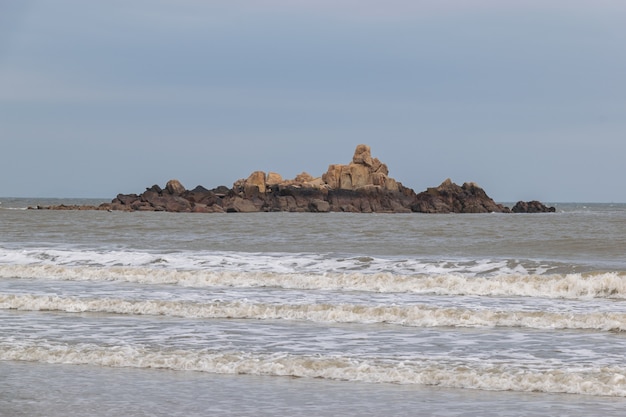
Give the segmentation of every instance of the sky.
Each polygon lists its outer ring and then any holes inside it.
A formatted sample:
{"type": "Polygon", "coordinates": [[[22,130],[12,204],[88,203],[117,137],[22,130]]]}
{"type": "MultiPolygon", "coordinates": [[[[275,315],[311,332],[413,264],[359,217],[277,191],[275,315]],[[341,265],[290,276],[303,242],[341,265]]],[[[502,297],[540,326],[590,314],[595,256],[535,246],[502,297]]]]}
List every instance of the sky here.
{"type": "Polygon", "coordinates": [[[276,172],[289,179],[304,171],[320,177],[330,164],[349,163],[358,144],[371,145],[372,155],[388,165],[390,176],[419,192],[449,179],[457,183],[475,182],[499,203],[534,199],[546,202],[626,202],[626,2],[619,0],[526,0],[522,1],[468,0],[230,0],[226,1],[162,0],[0,0],[0,197],[90,197],[110,199],[119,193],[140,193],[154,184],[162,186],[170,179],[178,179],[186,188],[227,186],[257,170],[276,172]]]}

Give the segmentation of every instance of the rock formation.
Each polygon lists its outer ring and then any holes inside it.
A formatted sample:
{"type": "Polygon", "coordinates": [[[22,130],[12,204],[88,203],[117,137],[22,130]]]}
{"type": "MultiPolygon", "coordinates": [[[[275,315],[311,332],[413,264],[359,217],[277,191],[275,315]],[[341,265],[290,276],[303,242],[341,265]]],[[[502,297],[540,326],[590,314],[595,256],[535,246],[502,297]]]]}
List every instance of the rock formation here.
{"type": "Polygon", "coordinates": [[[518,201],[511,210],[515,213],[548,213],[556,211],[555,207],[549,207],[538,201],[534,200],[526,202],[522,201],[518,201]]]}
{"type": "MultiPolygon", "coordinates": [[[[204,213],[289,211],[294,212],[351,212],[362,213],[381,212],[404,213],[412,212],[433,213],[466,213],[511,212],[508,208],[494,202],[483,189],[473,183],[466,183],[460,186],[448,179],[441,184],[418,194],[390,177],[387,165],[372,157],[370,147],[366,145],[358,145],[349,164],[331,164],[323,175],[316,177],[304,172],[289,180],[274,172],[253,171],[247,178],[235,181],[232,188],[221,186],[211,190],[199,186],[189,191],[177,180],[173,179],[167,182],[164,189],[157,185],[148,188],[141,194],[118,194],[115,199],[98,207],[86,206],[66,206],[36,207],[42,209],[86,209],[136,211],[159,211],[204,213]]],[[[512,211],[529,213],[555,211],[536,201],[518,202],[512,211]]]]}
{"type": "Polygon", "coordinates": [[[417,195],[416,200],[412,208],[413,211],[427,213],[489,213],[493,212],[504,213],[511,212],[508,208],[496,203],[488,196],[484,190],[474,183],[464,183],[461,187],[453,183],[450,179],[446,179],[442,184],[437,187],[429,188],[425,191],[417,195]]]}
{"type": "Polygon", "coordinates": [[[399,184],[393,179],[388,176],[388,168],[376,158],[371,157],[370,147],[366,145],[358,145],[355,151],[352,162],[347,165],[334,164],[329,166],[328,170],[322,177],[323,182],[331,189],[352,190],[356,190],[371,186],[379,187],[383,190],[388,191],[399,191],[399,184]]]}

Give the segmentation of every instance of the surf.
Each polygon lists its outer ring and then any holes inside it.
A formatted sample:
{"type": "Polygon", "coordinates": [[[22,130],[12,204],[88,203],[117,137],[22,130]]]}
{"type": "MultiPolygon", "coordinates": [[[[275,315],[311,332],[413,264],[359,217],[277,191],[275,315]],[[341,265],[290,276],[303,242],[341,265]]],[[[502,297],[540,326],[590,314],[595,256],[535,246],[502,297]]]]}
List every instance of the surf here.
{"type": "Polygon", "coordinates": [[[453,308],[441,308],[425,305],[392,306],[387,305],[337,304],[277,304],[240,301],[204,303],[185,301],[149,300],[133,300],[109,298],[65,297],[45,295],[30,295],[0,294],[0,309],[30,311],[56,311],[68,313],[102,313],[132,315],[161,315],[194,319],[233,319],[309,321],[320,323],[346,323],[385,324],[416,327],[511,327],[538,329],[563,329],[626,332],[626,313],[604,312],[595,312],[585,313],[479,309],[453,308]]]}
{"type": "Polygon", "coordinates": [[[160,268],[156,267],[33,265],[0,265],[0,278],[11,279],[34,279],[81,281],[114,281],[144,284],[173,285],[197,288],[222,287],[248,288],[259,287],[270,287],[299,290],[322,290],[355,291],[381,293],[407,293],[441,295],[506,296],[576,299],[602,298],[621,300],[626,299],[626,274],[622,272],[605,272],[538,275],[534,274],[501,274],[489,276],[470,276],[458,273],[405,275],[386,272],[380,273],[347,272],[343,273],[305,273],[262,271],[245,271],[160,268]]]}
{"type": "Polygon", "coordinates": [[[626,367],[595,367],[591,366],[561,369],[494,362],[420,360],[392,360],[322,355],[263,354],[236,351],[228,352],[219,352],[208,350],[188,350],[178,349],[166,351],[136,346],[100,346],[86,343],[71,345],[42,342],[25,342],[17,346],[0,343],[0,360],[41,362],[54,364],[92,365],[117,368],[122,367],[161,369],[180,371],[193,371],[224,374],[242,374],[287,377],[315,378],[372,383],[411,384],[496,391],[512,391],[579,394],[594,396],[626,397],[626,367]]]}

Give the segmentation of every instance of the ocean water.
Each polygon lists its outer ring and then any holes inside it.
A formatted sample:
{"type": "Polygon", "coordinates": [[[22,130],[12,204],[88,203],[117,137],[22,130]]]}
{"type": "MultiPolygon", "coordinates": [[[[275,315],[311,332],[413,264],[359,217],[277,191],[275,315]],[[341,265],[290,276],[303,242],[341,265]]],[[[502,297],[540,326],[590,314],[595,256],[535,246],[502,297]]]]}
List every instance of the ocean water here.
{"type": "MultiPolygon", "coordinates": [[[[0,416],[138,416],[265,415],[324,416],[350,415],[517,416],[622,416],[626,407],[626,204],[557,204],[557,213],[464,215],[303,213],[203,214],[25,210],[27,206],[59,204],[45,200],[0,198],[0,416]]],[[[65,201],[93,204],[99,201],[65,201]]]]}

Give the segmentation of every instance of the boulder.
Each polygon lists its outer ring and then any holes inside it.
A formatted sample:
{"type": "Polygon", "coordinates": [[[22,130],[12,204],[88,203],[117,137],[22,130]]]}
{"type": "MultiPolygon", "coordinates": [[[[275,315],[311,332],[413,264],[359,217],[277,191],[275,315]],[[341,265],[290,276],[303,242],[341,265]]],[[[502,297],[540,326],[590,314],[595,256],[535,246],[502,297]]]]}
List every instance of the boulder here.
{"type": "MultiPolygon", "coordinates": [[[[358,164],[351,164],[342,171],[342,181],[344,178],[344,171],[346,176],[349,176],[349,182],[352,189],[358,189],[370,185],[374,185],[372,175],[371,166],[358,164]]],[[[343,180],[340,188],[346,189],[350,189],[350,188],[344,187],[343,180]]]]}
{"type": "Polygon", "coordinates": [[[245,180],[244,185],[244,193],[247,198],[252,198],[257,196],[266,192],[265,173],[262,171],[255,171],[245,180]]]}
{"type": "Polygon", "coordinates": [[[300,184],[306,183],[314,180],[314,177],[308,173],[304,172],[302,172],[295,177],[294,182],[300,184]]]}
{"type": "Polygon", "coordinates": [[[222,185],[211,190],[216,196],[221,197],[222,197],[234,191],[226,186],[222,185]]]}
{"type": "Polygon", "coordinates": [[[113,201],[120,204],[130,206],[132,203],[140,198],[137,194],[118,194],[114,200],[113,201]]]}
{"type": "Polygon", "coordinates": [[[208,193],[212,192],[203,186],[199,185],[192,190],[190,190],[190,192],[195,193],[208,193]]]}
{"type": "Polygon", "coordinates": [[[517,213],[548,213],[556,211],[555,207],[549,207],[542,203],[535,200],[526,202],[522,201],[518,201],[511,210],[512,212],[517,213]]]}
{"type": "Polygon", "coordinates": [[[371,155],[371,148],[367,145],[361,144],[356,147],[353,158],[352,163],[358,165],[364,165],[371,168],[374,164],[371,155]]]}
{"type": "Polygon", "coordinates": [[[183,194],[186,190],[184,186],[178,180],[174,179],[167,181],[166,188],[166,190],[169,194],[174,195],[179,195],[183,194]]]}
{"type": "Polygon", "coordinates": [[[341,172],[343,165],[337,164],[330,164],[327,172],[322,175],[322,179],[325,184],[327,184],[330,189],[340,189],[340,182],[341,172]]]}
{"type": "Polygon", "coordinates": [[[301,185],[305,188],[327,189],[327,185],[324,182],[321,177],[316,177],[318,178],[313,178],[312,180],[305,182],[301,185]]]}
{"type": "Polygon", "coordinates": [[[327,201],[319,199],[313,199],[310,203],[308,208],[310,212],[329,212],[330,210],[330,205],[327,201]]]}
{"type": "Polygon", "coordinates": [[[160,186],[156,184],[149,188],[146,188],[146,191],[152,191],[159,194],[162,193],[163,190],[162,189],[160,186]]]}
{"type": "Polygon", "coordinates": [[[256,206],[251,200],[242,198],[243,197],[236,196],[232,201],[226,208],[226,212],[248,213],[253,212],[257,212],[260,210],[256,206]]]}
{"type": "Polygon", "coordinates": [[[269,186],[275,185],[279,184],[283,182],[283,179],[281,175],[277,173],[273,172],[269,172],[267,175],[266,181],[266,185],[269,186]]]}

